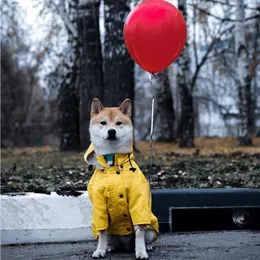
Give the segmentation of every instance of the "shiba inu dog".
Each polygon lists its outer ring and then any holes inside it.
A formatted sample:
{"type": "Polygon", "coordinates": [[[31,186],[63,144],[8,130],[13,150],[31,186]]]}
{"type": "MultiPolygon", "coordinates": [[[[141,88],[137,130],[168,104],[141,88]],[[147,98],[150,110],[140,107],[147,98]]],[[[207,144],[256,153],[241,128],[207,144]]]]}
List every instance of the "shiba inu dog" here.
{"type": "Polygon", "coordinates": [[[88,185],[88,193],[93,205],[92,228],[94,236],[99,239],[96,251],[92,255],[93,258],[102,258],[106,256],[106,252],[110,252],[119,246],[123,246],[127,250],[131,250],[131,241],[134,241],[136,259],[148,259],[147,250],[153,250],[152,244],[156,239],[158,235],[158,221],[151,211],[151,196],[148,182],[136,163],[135,164],[133,153],[133,128],[131,118],[131,112],[132,108],[131,101],[127,98],[119,107],[103,108],[103,104],[96,98],[92,101],[91,108],[91,115],[90,128],[91,144],[84,156],[85,160],[96,167],[95,171],[88,185]]]}

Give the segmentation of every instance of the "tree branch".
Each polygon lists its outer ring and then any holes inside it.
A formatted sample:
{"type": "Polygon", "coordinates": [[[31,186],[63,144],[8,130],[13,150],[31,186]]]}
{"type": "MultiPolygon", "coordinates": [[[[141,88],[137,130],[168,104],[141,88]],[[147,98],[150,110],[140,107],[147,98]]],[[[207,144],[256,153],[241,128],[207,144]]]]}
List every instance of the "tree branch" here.
{"type": "Polygon", "coordinates": [[[215,100],[210,97],[202,96],[194,96],[194,99],[197,99],[206,101],[211,102],[220,110],[221,114],[225,114],[222,111],[223,109],[226,113],[227,114],[229,114],[229,109],[228,109],[224,106],[220,104],[215,100]]]}
{"type": "Polygon", "coordinates": [[[232,25],[232,26],[222,31],[216,39],[213,39],[207,50],[205,54],[196,68],[195,72],[193,77],[192,78],[191,87],[192,91],[195,85],[196,80],[201,68],[207,60],[208,56],[214,48],[215,44],[220,40],[221,36],[225,34],[225,33],[234,29],[234,25],[232,25]]]}
{"type": "Polygon", "coordinates": [[[227,129],[233,134],[234,134],[233,132],[228,125],[226,121],[229,118],[238,118],[239,116],[238,114],[234,113],[230,113],[228,109],[224,106],[220,104],[215,100],[209,97],[203,96],[196,96],[194,97],[195,99],[204,100],[208,102],[210,102],[219,110],[221,117],[222,115],[223,121],[227,129]],[[225,112],[221,111],[224,110],[225,112]]]}
{"type": "MultiPolygon", "coordinates": [[[[207,2],[218,4],[224,5],[232,7],[236,7],[236,5],[225,2],[220,1],[216,0],[204,0],[207,2]]],[[[246,9],[254,10],[258,10],[258,11],[260,10],[258,5],[258,7],[251,7],[245,4],[244,7],[246,9]]]]}
{"type": "Polygon", "coordinates": [[[78,35],[76,28],[74,26],[69,19],[69,18],[66,12],[65,6],[65,2],[64,0],[60,0],[59,8],[59,12],[62,19],[63,20],[66,27],[69,32],[69,34],[70,32],[75,39],[78,35]]]}
{"type": "MultiPolygon", "coordinates": [[[[198,6],[190,4],[191,5],[195,8],[193,9],[196,9],[202,12],[207,15],[212,17],[223,22],[229,21],[230,22],[236,22],[240,20],[228,18],[223,18],[215,15],[204,9],[198,7],[198,6]]],[[[249,17],[245,18],[245,22],[246,21],[258,18],[260,17],[259,13],[258,15],[256,15],[249,17]]]]}
{"type": "Polygon", "coordinates": [[[211,60],[215,58],[218,58],[220,55],[228,53],[229,54],[233,54],[234,56],[234,52],[231,51],[230,48],[228,48],[221,50],[221,51],[211,55],[212,56],[208,56],[207,60],[211,60]]]}

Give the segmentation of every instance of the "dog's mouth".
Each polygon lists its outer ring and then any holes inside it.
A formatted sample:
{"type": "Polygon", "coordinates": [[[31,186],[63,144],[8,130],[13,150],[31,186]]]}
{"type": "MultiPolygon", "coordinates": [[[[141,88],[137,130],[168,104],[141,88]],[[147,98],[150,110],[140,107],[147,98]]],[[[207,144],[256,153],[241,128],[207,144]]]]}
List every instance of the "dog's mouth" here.
{"type": "Polygon", "coordinates": [[[106,138],[102,137],[103,140],[113,143],[116,142],[118,142],[122,139],[120,138],[112,137],[108,137],[106,138]]]}
{"type": "Polygon", "coordinates": [[[117,141],[117,138],[114,136],[108,136],[107,140],[112,141],[117,141]]]}

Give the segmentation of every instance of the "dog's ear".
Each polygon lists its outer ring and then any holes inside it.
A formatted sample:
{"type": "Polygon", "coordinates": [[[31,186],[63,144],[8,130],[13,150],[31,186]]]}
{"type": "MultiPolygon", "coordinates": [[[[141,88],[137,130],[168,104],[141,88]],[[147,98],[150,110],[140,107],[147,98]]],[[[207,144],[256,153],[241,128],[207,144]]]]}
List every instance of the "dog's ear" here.
{"type": "Polygon", "coordinates": [[[91,116],[97,115],[99,113],[103,110],[103,106],[99,99],[98,98],[94,98],[91,105],[91,116]]]}
{"type": "Polygon", "coordinates": [[[129,117],[131,117],[132,106],[131,101],[130,99],[125,99],[119,107],[119,110],[125,115],[129,117]]]}

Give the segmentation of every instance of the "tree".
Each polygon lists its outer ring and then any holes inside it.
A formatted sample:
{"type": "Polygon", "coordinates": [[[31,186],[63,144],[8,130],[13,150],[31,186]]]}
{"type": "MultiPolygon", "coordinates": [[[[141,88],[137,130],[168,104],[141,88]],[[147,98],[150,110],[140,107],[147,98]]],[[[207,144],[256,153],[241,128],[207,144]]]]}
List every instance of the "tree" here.
{"type": "Polygon", "coordinates": [[[115,106],[121,102],[125,98],[134,98],[133,62],[130,58],[124,46],[123,33],[124,20],[130,9],[129,5],[131,1],[104,1],[105,19],[105,27],[106,31],[104,49],[104,59],[102,59],[99,25],[99,13],[100,1],[78,1],[74,0],[68,2],[60,1],[60,12],[69,35],[69,54],[65,62],[67,70],[62,82],[60,90],[60,101],[61,123],[61,150],[78,149],[80,146],[86,148],[89,143],[89,139],[90,103],[94,97],[99,97],[107,106],[115,106]],[[103,70],[105,73],[103,81],[103,70]]]}
{"type": "Polygon", "coordinates": [[[44,99],[43,92],[39,85],[37,74],[43,55],[39,55],[30,51],[30,44],[27,33],[28,29],[26,24],[23,18],[24,14],[18,3],[12,0],[5,0],[2,2],[1,15],[2,20],[1,27],[1,124],[1,135],[2,133],[1,143],[1,147],[34,145],[33,141],[35,136],[39,137],[44,134],[45,129],[41,129],[41,133],[34,133],[33,127],[38,127],[44,120],[44,99]]]}
{"type": "Polygon", "coordinates": [[[90,115],[91,101],[96,97],[100,98],[100,101],[104,99],[103,95],[104,81],[103,83],[102,54],[99,25],[100,14],[99,16],[100,1],[92,0],[94,1],[88,1],[83,5],[79,6],[78,13],[78,34],[81,35],[80,70],[79,84],[80,98],[80,140],[82,148],[88,148],[90,141],[89,129],[90,115]]]}
{"type": "Polygon", "coordinates": [[[253,106],[251,94],[251,80],[249,68],[249,58],[248,51],[246,46],[245,31],[245,21],[244,0],[236,0],[236,33],[235,38],[236,46],[237,68],[237,81],[238,85],[239,107],[239,114],[240,118],[239,133],[238,141],[239,145],[252,145],[253,125],[254,125],[253,118],[253,106]]]}
{"type": "MultiPolygon", "coordinates": [[[[219,132],[213,133],[221,135],[226,134],[233,136],[237,136],[234,130],[239,130],[237,126],[240,116],[240,111],[234,112],[237,108],[238,101],[237,88],[236,53],[234,43],[234,35],[233,30],[238,19],[234,16],[236,13],[236,1],[215,1],[207,0],[201,1],[193,0],[192,4],[194,13],[199,19],[199,28],[197,25],[197,31],[202,27],[203,37],[200,33],[197,43],[193,41],[193,53],[201,57],[201,46],[196,53],[196,44],[199,46],[202,37],[205,38],[203,49],[204,55],[200,63],[198,58],[194,58],[196,65],[195,73],[192,72],[193,78],[192,82],[195,82],[195,92],[193,89],[193,97],[200,102],[200,105],[207,103],[210,110],[217,110],[219,115],[224,120],[220,124],[216,125],[218,120],[214,120],[215,127],[219,127],[219,132]],[[222,10],[215,13],[214,10],[222,10]]],[[[259,13],[257,3],[249,1],[244,1],[244,8],[247,15],[244,19],[245,24],[246,44],[246,48],[250,62],[250,78],[255,77],[257,54],[258,52],[255,47],[257,46],[257,26],[254,26],[254,21],[249,21],[255,19],[257,25],[259,22],[259,13]]],[[[256,99],[250,102],[252,107],[248,110],[257,110],[256,99]]],[[[251,89],[251,98],[249,94],[248,97],[252,99],[255,91],[251,89]]],[[[203,108],[200,111],[201,119],[204,117],[203,108]]],[[[197,33],[193,26],[193,34],[197,33]]],[[[216,111],[214,111],[214,115],[218,116],[216,111]]],[[[189,21],[189,25],[193,24],[189,21]]]]}
{"type": "Polygon", "coordinates": [[[168,69],[166,69],[160,73],[158,73],[156,83],[157,86],[160,86],[157,88],[156,95],[157,106],[156,113],[156,123],[160,126],[159,133],[157,137],[157,140],[162,141],[171,141],[176,140],[176,134],[174,130],[175,113],[174,111],[173,104],[173,100],[170,83],[169,80],[168,69]]]}
{"type": "Polygon", "coordinates": [[[250,65],[250,74],[252,78],[252,89],[253,109],[253,114],[254,124],[253,128],[254,130],[254,134],[255,134],[259,133],[260,136],[260,127],[257,131],[257,122],[260,117],[259,118],[260,112],[259,114],[260,108],[260,94],[259,96],[260,90],[260,84],[258,84],[259,80],[258,82],[257,76],[259,75],[259,69],[258,69],[260,62],[259,63],[260,57],[260,17],[258,17],[255,21],[255,29],[254,33],[251,33],[252,41],[252,47],[250,65]]]}
{"type": "MultiPolygon", "coordinates": [[[[184,49],[182,53],[178,59],[178,71],[177,80],[180,93],[181,105],[180,128],[179,126],[180,136],[180,147],[194,147],[194,118],[193,103],[192,88],[190,76],[190,70],[189,63],[190,65],[189,52],[189,48],[188,41],[186,41],[184,49]]],[[[178,3],[179,9],[182,13],[187,22],[187,17],[186,0],[179,0],[178,3]]]]}
{"type": "Polygon", "coordinates": [[[98,97],[102,99],[103,91],[103,81],[102,58],[99,25],[99,11],[100,1],[67,1],[60,0],[60,14],[66,27],[68,34],[68,55],[65,60],[66,70],[61,85],[59,95],[60,104],[61,134],[61,150],[73,150],[81,148],[87,148],[90,142],[89,132],[90,110],[90,105],[93,98],[98,97]]]}
{"type": "Polygon", "coordinates": [[[75,150],[80,148],[80,141],[79,118],[79,104],[80,100],[79,93],[79,77],[80,53],[79,49],[80,41],[80,36],[77,30],[77,15],[78,1],[72,0],[68,5],[65,1],[61,0],[60,3],[60,14],[63,20],[67,30],[68,34],[68,55],[64,63],[66,70],[63,77],[59,91],[59,103],[60,119],[61,135],[60,150],[75,150]]]}
{"type": "MultiPolygon", "coordinates": [[[[220,1],[215,1],[212,3],[206,0],[202,2],[196,1],[188,5],[193,7],[193,22],[187,21],[188,17],[185,9],[187,4],[186,0],[181,0],[179,3],[179,8],[183,13],[190,28],[193,23],[191,34],[189,32],[188,42],[192,44],[192,50],[190,47],[190,53],[195,56],[189,61],[190,56],[188,53],[188,48],[189,44],[187,42],[182,54],[179,59],[179,73],[178,78],[180,94],[181,104],[180,131],[180,147],[192,147],[194,144],[194,122],[195,118],[194,113],[194,97],[199,98],[194,95],[199,93],[201,87],[197,83],[198,79],[204,78],[211,81],[207,70],[202,71],[202,68],[207,64],[207,68],[211,70],[216,64],[217,59],[221,60],[221,64],[218,75],[217,74],[218,82],[212,83],[219,86],[222,79],[221,74],[226,73],[224,67],[227,65],[223,62],[225,54],[230,58],[232,51],[230,46],[224,47],[219,52],[219,47],[232,38],[232,32],[234,28],[234,24],[228,25],[236,20],[230,18],[234,6],[228,4],[223,6],[223,16],[217,16],[209,10],[216,5],[220,5],[220,1]],[[198,26],[195,25],[199,22],[204,31],[205,45],[202,51],[198,49],[198,45],[201,35],[197,35],[198,26]],[[189,64],[193,65],[188,69],[189,64]]],[[[224,105],[218,103],[215,97],[210,97],[201,93],[204,95],[199,97],[201,100],[207,100],[220,110],[225,109],[224,105]]],[[[256,18],[256,15],[251,17],[247,17],[247,20],[256,18]]],[[[229,113],[229,108],[224,111],[229,113]]],[[[234,67],[234,66],[228,70],[231,71],[234,67]]]]}
{"type": "Polygon", "coordinates": [[[124,44],[123,33],[123,28],[126,17],[130,11],[130,0],[104,0],[104,13],[105,31],[104,54],[104,101],[105,105],[110,106],[116,106],[120,104],[125,98],[130,98],[133,102],[134,98],[134,62],[130,57],[126,49],[124,44]]]}

